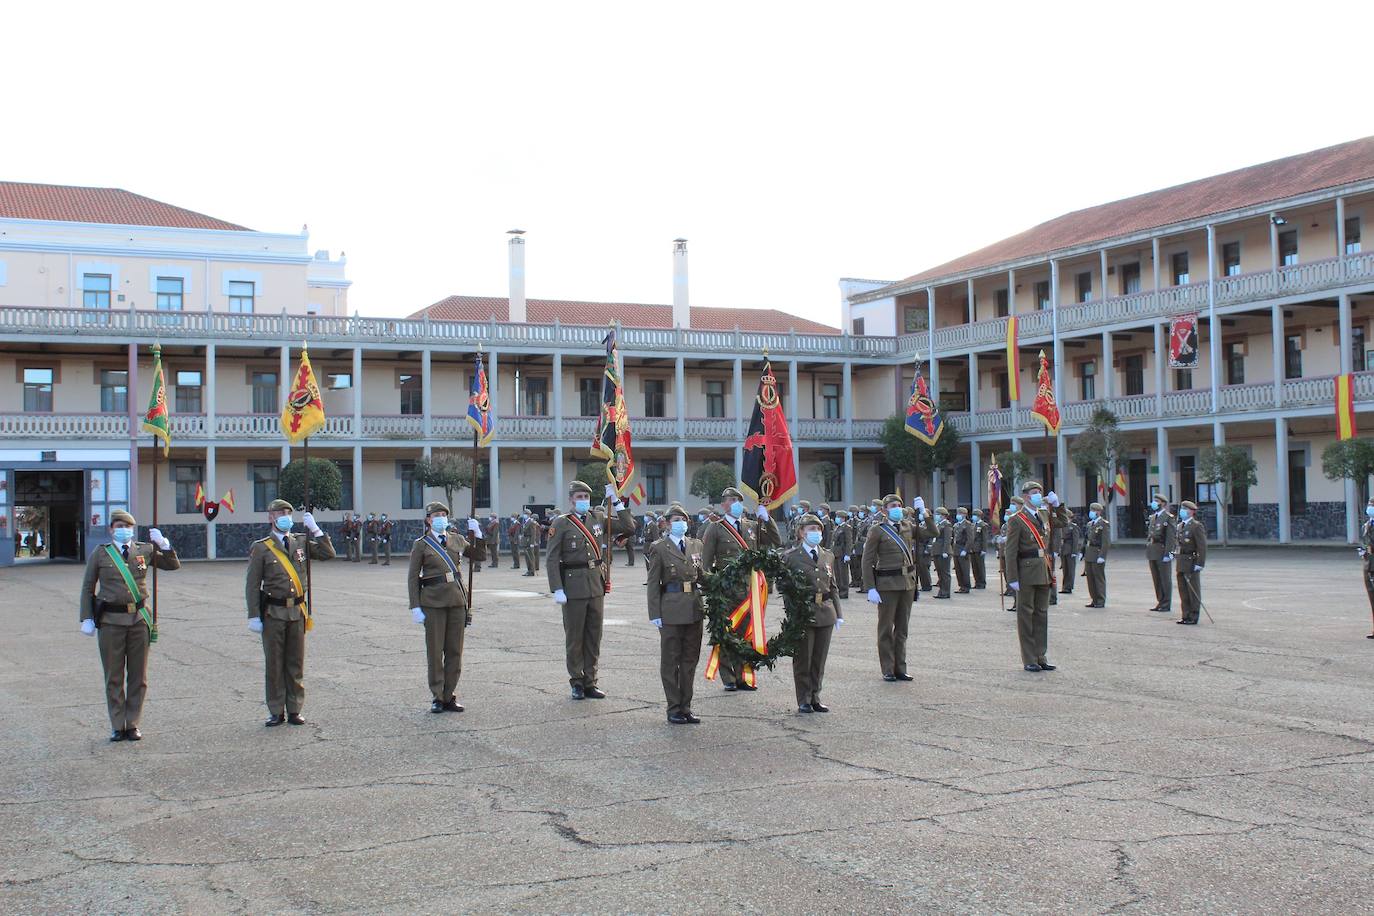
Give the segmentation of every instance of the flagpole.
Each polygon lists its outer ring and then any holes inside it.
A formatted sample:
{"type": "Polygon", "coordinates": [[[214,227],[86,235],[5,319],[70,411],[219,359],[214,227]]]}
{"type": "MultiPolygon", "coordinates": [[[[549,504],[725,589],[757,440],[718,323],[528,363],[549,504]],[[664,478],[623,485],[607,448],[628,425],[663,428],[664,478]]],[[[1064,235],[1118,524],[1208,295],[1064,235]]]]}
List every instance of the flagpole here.
{"type": "MultiPolygon", "coordinates": [[[[306,567],[306,590],[307,630],[312,625],[313,607],[313,592],[312,581],[311,546],[308,542],[305,553],[306,567]]],[[[303,456],[304,464],[303,487],[303,512],[312,512],[310,494],[309,436],[303,440],[303,456]]],[[[308,350],[305,340],[302,344],[303,359],[308,358],[308,350]]]]}
{"type": "MultiPolygon", "coordinates": [[[[158,501],[159,479],[158,475],[159,459],[159,448],[157,436],[153,435],[152,492],[152,523],[150,527],[154,528],[158,527],[158,501]]],[[[152,619],[153,623],[150,633],[150,639],[156,632],[158,617],[158,564],[153,562],[151,588],[152,600],[152,619]]]]}
{"type": "MultiPolygon", "coordinates": [[[[473,437],[473,477],[471,489],[471,506],[469,518],[476,520],[476,488],[479,477],[478,451],[479,447],[479,434],[474,430],[473,437]]],[[[475,562],[474,555],[479,543],[478,539],[473,537],[473,549],[468,558],[468,573],[467,590],[468,612],[470,615],[474,607],[473,595],[473,575],[475,562]]]]}

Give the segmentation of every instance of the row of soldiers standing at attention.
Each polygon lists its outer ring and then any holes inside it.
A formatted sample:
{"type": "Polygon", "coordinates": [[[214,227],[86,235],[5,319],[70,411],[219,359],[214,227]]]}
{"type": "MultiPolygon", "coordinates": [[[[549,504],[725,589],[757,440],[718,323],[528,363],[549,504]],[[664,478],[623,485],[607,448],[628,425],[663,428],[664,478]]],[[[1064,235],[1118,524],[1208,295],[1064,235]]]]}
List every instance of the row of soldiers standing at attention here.
{"type": "Polygon", "coordinates": [[[345,514],[341,527],[341,534],[345,542],[347,561],[361,563],[365,546],[372,565],[379,565],[379,551],[383,559],[380,565],[387,566],[391,565],[392,555],[392,542],[395,525],[385,512],[379,516],[370,512],[364,520],[360,514],[355,513],[350,516],[345,514]]]}

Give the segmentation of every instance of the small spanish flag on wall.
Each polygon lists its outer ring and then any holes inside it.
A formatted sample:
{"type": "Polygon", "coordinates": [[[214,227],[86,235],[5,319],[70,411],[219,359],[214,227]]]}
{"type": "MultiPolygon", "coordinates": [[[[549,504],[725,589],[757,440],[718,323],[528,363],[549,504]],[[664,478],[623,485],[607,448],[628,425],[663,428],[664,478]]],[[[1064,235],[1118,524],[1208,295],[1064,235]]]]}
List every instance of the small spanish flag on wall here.
{"type": "Polygon", "coordinates": [[[1353,376],[1348,373],[1336,376],[1335,383],[1335,397],[1338,439],[1342,441],[1355,438],[1357,434],[1353,400],[1353,376]]]}
{"type": "Polygon", "coordinates": [[[1006,346],[1007,350],[1008,394],[1009,400],[1014,407],[1019,402],[1019,375],[1020,371],[1017,320],[1015,315],[1008,317],[1006,346]]]}

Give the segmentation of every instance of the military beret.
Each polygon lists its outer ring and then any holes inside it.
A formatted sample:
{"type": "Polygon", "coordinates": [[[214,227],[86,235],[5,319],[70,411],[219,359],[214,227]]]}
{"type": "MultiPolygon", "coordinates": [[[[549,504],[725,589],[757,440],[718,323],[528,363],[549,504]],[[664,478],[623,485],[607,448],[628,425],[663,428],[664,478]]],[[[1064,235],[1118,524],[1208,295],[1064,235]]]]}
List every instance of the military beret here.
{"type": "Polygon", "coordinates": [[[427,504],[425,508],[426,515],[430,515],[437,512],[442,512],[446,514],[450,513],[449,507],[444,503],[440,501],[435,501],[427,504]]]}
{"type": "Polygon", "coordinates": [[[798,522],[798,527],[801,528],[809,525],[822,526],[822,521],[816,516],[810,513],[806,513],[801,516],[798,522]]]}
{"type": "Polygon", "coordinates": [[[1063,507],[1064,512],[1066,517],[1071,519],[1071,518],[1075,517],[1075,513],[1071,509],[1067,507],[1063,507]]]}
{"type": "Polygon", "coordinates": [[[275,499],[268,504],[268,511],[280,511],[294,512],[294,508],[291,503],[283,499],[275,499]]]}
{"type": "Polygon", "coordinates": [[[1198,506],[1193,502],[1189,500],[1185,500],[1180,503],[1181,508],[1186,508],[1194,512],[1198,511],[1198,506]]]}
{"type": "Polygon", "coordinates": [[[1103,504],[1096,502],[1092,502],[1089,507],[1091,510],[1096,511],[1100,513],[1104,511],[1104,508],[1103,504]]]}
{"type": "Polygon", "coordinates": [[[840,517],[842,516],[847,518],[850,514],[848,510],[842,508],[835,511],[835,516],[840,517]]]}
{"type": "Polygon", "coordinates": [[[973,517],[982,518],[983,516],[983,512],[980,508],[975,508],[972,512],[973,517]]]}
{"type": "Polygon", "coordinates": [[[1024,497],[1014,495],[1009,497],[1008,502],[1009,505],[1024,506],[1025,502],[1024,497]]]}
{"type": "Polygon", "coordinates": [[[823,503],[818,507],[829,511],[832,509],[828,503],[823,503]]]}
{"type": "Polygon", "coordinates": [[[968,515],[968,509],[965,507],[957,507],[957,514],[968,515]]]}
{"type": "Polygon", "coordinates": [[[944,516],[948,516],[950,514],[948,509],[943,506],[938,506],[934,511],[936,515],[944,516]]]}
{"type": "Polygon", "coordinates": [[[744,500],[743,494],[736,487],[726,487],[721,494],[721,501],[728,497],[732,497],[740,500],[744,500]]]}
{"type": "Polygon", "coordinates": [[[110,513],[109,524],[112,525],[117,522],[123,522],[133,527],[137,526],[135,518],[127,511],[120,509],[116,509],[110,513]]]}
{"type": "Polygon", "coordinates": [[[1044,489],[1040,482],[1035,480],[1026,480],[1021,487],[1021,492],[1025,493],[1033,489],[1042,490],[1044,489]]]}
{"type": "Polygon", "coordinates": [[[668,518],[679,517],[685,520],[689,520],[689,513],[681,505],[675,504],[668,509],[666,514],[668,518]]]}
{"type": "Polygon", "coordinates": [[[853,513],[859,511],[859,506],[852,504],[848,506],[848,512],[853,513]]]}
{"type": "Polygon", "coordinates": [[[584,482],[579,480],[575,480],[570,483],[568,491],[569,496],[574,496],[580,493],[585,493],[590,496],[593,492],[590,486],[584,482]]]}
{"type": "Polygon", "coordinates": [[[901,497],[895,494],[888,494],[882,498],[881,502],[885,505],[892,502],[903,503],[901,497]]]}
{"type": "Polygon", "coordinates": [[[812,504],[807,500],[801,500],[797,503],[800,507],[806,510],[810,510],[812,504]]]}

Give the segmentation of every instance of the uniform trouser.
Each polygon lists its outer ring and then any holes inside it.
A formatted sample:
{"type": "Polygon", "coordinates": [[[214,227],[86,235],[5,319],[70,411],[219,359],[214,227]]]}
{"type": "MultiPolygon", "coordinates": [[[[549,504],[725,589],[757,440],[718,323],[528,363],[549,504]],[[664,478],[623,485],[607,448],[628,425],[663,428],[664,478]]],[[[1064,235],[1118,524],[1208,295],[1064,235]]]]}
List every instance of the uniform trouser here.
{"type": "Polygon", "coordinates": [[[446,703],[454,698],[461,671],[467,609],[461,606],[445,607],[423,607],[424,625],[429,687],[434,698],[446,703]]]}
{"type": "Polygon", "coordinates": [[[120,731],[139,726],[147,689],[146,675],[149,643],[149,628],[140,620],[129,626],[104,624],[97,631],[97,641],[105,676],[107,709],[112,729],[120,731]]]}
{"type": "Polygon", "coordinates": [[[938,582],[938,594],[942,596],[948,596],[950,592],[951,579],[950,574],[951,561],[947,555],[940,555],[935,558],[935,563],[938,582]]]}
{"type": "Polygon", "coordinates": [[[850,586],[849,564],[844,562],[841,557],[841,561],[835,564],[836,584],[841,597],[847,597],[850,586]]]}
{"type": "Polygon", "coordinates": [[[390,565],[392,557],[391,542],[389,538],[387,538],[382,540],[381,545],[384,561],[384,565],[390,565]]]}
{"type": "Polygon", "coordinates": [[[1191,622],[1197,622],[1199,618],[1201,599],[1201,576],[1199,572],[1194,572],[1195,558],[1179,555],[1175,560],[1178,589],[1182,612],[1182,619],[1191,622]]]}
{"type": "Polygon", "coordinates": [[[878,606],[877,643],[880,665],[883,676],[906,674],[906,647],[911,609],[918,593],[913,589],[899,590],[879,590],[880,602],[878,606]]]}
{"type": "Polygon", "coordinates": [[[1074,578],[1077,571],[1077,566],[1074,554],[1061,554],[1061,577],[1060,586],[1063,593],[1072,593],[1075,583],[1074,578]]]}
{"type": "Polygon", "coordinates": [[[1374,577],[1369,573],[1364,573],[1364,581],[1366,590],[1370,603],[1372,616],[1374,616],[1374,577]]]}
{"type": "Polygon", "coordinates": [[[303,671],[305,643],[305,618],[287,622],[264,614],[262,639],[265,659],[266,703],[271,714],[300,713],[304,700],[303,671]]]}
{"type": "Polygon", "coordinates": [[[737,685],[745,682],[742,676],[743,665],[742,661],[722,646],[718,662],[718,671],[723,686],[737,685]]]}
{"type": "Polygon", "coordinates": [[[1172,600],[1171,563],[1165,563],[1161,560],[1149,560],[1149,567],[1157,599],[1157,608],[1167,610],[1171,608],[1172,600]]]}
{"type": "Polygon", "coordinates": [[[521,565],[521,560],[524,548],[518,545],[513,539],[510,543],[510,550],[512,558],[512,569],[519,569],[521,565]]]}
{"type": "Polygon", "coordinates": [[[1022,583],[1016,597],[1018,637],[1023,664],[1038,664],[1047,661],[1048,623],[1048,610],[1051,585],[1030,585],[1022,583]]]}
{"type": "Polygon", "coordinates": [[[378,538],[374,536],[375,537],[369,537],[369,548],[370,564],[377,564],[378,560],[378,538]]]}
{"type": "Polygon", "coordinates": [[[956,556],[954,559],[956,579],[960,589],[968,590],[971,586],[971,563],[970,558],[967,554],[963,556],[956,556]]]}
{"type": "Polygon", "coordinates": [[[851,561],[849,571],[850,582],[854,588],[859,588],[862,582],[862,565],[861,554],[862,548],[859,546],[859,552],[851,554],[851,561]]]}
{"type": "Polygon", "coordinates": [[[971,562],[971,570],[975,588],[981,589],[986,588],[986,570],[985,557],[982,552],[977,551],[970,553],[969,558],[971,562]]]}
{"type": "Polygon", "coordinates": [[[603,627],[604,594],[589,598],[571,598],[561,607],[565,632],[565,650],[570,686],[596,687],[597,674],[603,627]]]}
{"type": "Polygon", "coordinates": [[[1106,585],[1105,564],[1093,561],[1086,564],[1086,578],[1090,597],[1094,603],[1105,603],[1106,595],[1106,585]]]}
{"type": "Polygon", "coordinates": [[[523,548],[523,552],[526,570],[526,574],[533,575],[538,570],[537,562],[538,548],[531,546],[523,548]]]}
{"type": "Polygon", "coordinates": [[[794,683],[798,705],[819,702],[827,658],[835,626],[806,627],[806,633],[793,659],[794,683]]]}
{"type": "Polygon", "coordinates": [[[691,711],[696,670],[700,657],[704,626],[704,622],[699,620],[694,623],[677,625],[664,624],[660,631],[661,647],[661,677],[666,698],[668,715],[680,714],[685,715],[691,711]]]}
{"type": "Polygon", "coordinates": [[[931,564],[931,559],[929,555],[924,553],[918,553],[917,562],[917,571],[920,590],[929,591],[932,587],[930,566],[931,564]]]}
{"type": "Polygon", "coordinates": [[[635,552],[633,543],[627,543],[626,546],[629,566],[635,566],[635,552]]]}
{"type": "Polygon", "coordinates": [[[355,538],[350,537],[346,539],[346,556],[349,561],[357,561],[359,554],[358,543],[355,538]]]}

